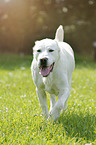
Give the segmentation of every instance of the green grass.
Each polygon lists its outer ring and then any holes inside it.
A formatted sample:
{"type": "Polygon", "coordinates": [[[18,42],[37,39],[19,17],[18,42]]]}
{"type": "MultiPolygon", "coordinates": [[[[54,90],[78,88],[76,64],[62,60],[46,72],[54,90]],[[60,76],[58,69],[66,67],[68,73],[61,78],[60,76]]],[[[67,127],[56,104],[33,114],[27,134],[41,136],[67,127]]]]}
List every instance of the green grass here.
{"type": "MultiPolygon", "coordinates": [[[[4,55],[0,55],[0,145],[4,144],[5,145],[47,145],[45,144],[52,145],[50,144],[59,145],[86,145],[84,144],[95,145],[96,143],[96,64],[91,58],[79,57],[76,58],[76,68],[73,74],[71,95],[68,101],[68,107],[67,112],[63,112],[58,120],[55,124],[50,121],[46,122],[43,117],[41,112],[41,108],[38,101],[36,94],[35,87],[32,80],[30,68],[32,58],[29,56],[4,55]]],[[[48,106],[50,105],[48,98],[48,106]]]]}

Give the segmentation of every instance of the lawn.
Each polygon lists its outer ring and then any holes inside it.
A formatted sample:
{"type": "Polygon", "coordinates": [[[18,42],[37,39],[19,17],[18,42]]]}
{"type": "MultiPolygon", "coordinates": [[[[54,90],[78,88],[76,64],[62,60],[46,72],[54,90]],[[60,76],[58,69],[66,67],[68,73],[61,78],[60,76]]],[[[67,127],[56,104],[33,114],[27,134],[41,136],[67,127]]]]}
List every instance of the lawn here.
{"type": "MultiPolygon", "coordinates": [[[[72,79],[72,86],[71,95],[68,101],[68,107],[67,112],[63,112],[60,117],[56,123],[49,121],[45,121],[36,95],[35,87],[32,80],[30,68],[32,57],[30,56],[8,55],[0,55],[0,145],[4,144],[5,145],[75,145],[96,145],[96,64],[91,58],[83,57],[76,57],[76,67],[72,79]]],[[[48,107],[49,105],[49,97],[48,100],[48,107]]]]}

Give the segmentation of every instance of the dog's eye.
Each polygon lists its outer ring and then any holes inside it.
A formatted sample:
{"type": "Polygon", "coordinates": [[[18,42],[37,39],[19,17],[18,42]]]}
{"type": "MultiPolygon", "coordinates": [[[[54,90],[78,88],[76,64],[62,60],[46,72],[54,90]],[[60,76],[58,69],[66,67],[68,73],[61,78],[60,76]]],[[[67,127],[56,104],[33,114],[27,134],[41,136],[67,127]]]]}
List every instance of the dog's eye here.
{"type": "Polygon", "coordinates": [[[37,52],[41,52],[40,48],[39,50],[38,48],[37,52]]]}
{"type": "Polygon", "coordinates": [[[49,52],[53,52],[54,50],[53,49],[49,49],[49,52]]]}

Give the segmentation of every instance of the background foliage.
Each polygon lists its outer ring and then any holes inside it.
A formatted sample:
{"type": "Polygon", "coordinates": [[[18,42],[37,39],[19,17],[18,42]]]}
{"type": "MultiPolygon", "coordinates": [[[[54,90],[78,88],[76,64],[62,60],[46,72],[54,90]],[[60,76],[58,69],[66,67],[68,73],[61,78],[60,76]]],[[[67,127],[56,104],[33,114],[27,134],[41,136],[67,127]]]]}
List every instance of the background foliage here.
{"type": "Polygon", "coordinates": [[[65,41],[66,41],[71,44],[76,53],[90,54],[93,55],[95,51],[96,47],[96,1],[94,0],[41,0],[0,0],[0,52],[12,52],[16,53],[20,52],[27,53],[31,53],[33,44],[34,45],[34,40],[45,38],[47,37],[54,38],[54,34],[58,26],[61,24],[64,26],[65,32],[65,41]]]}

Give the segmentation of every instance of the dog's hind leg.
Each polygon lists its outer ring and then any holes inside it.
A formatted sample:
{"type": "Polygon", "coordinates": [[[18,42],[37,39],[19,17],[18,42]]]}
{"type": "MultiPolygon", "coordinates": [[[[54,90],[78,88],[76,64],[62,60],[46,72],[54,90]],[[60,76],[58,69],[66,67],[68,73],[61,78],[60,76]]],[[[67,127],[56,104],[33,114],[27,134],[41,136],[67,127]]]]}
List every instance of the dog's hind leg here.
{"type": "Polygon", "coordinates": [[[55,104],[55,95],[53,94],[51,94],[49,95],[50,99],[50,113],[55,104]]]}
{"type": "Polygon", "coordinates": [[[45,91],[41,89],[36,88],[36,90],[39,102],[41,106],[43,114],[45,115],[45,119],[49,118],[48,117],[48,112],[47,101],[47,97],[45,91]]]}

